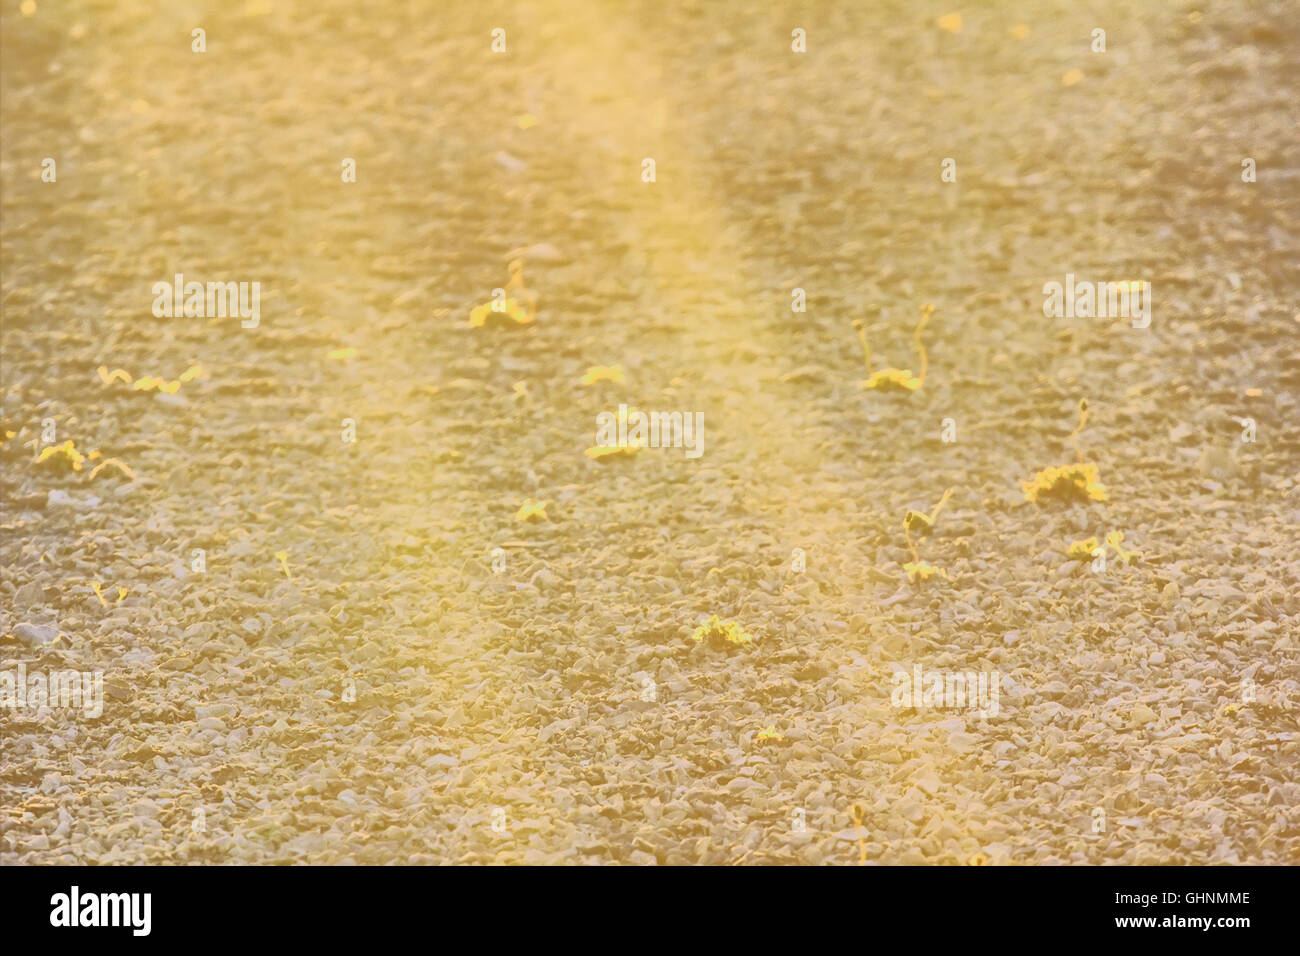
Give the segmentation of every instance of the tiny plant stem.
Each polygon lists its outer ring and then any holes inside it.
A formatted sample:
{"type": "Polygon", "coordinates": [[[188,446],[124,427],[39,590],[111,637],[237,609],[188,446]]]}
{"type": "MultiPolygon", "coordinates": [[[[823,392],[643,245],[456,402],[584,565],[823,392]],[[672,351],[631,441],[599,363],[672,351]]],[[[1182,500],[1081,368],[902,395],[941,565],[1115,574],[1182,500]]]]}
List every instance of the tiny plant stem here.
{"type": "Polygon", "coordinates": [[[530,322],[535,318],[536,310],[536,295],[525,286],[523,275],[523,260],[516,259],[510,262],[508,266],[510,277],[505,287],[506,292],[515,291],[517,296],[524,302],[528,310],[528,317],[530,322]]]}
{"type": "Polygon", "coordinates": [[[1108,546],[1112,548],[1116,554],[1126,565],[1130,563],[1136,552],[1129,551],[1124,548],[1121,543],[1123,536],[1122,532],[1115,531],[1109,534],[1105,537],[1105,541],[1102,547],[1108,546]]]}
{"type": "Polygon", "coordinates": [[[856,331],[863,353],[864,364],[868,377],[871,373],[871,352],[867,340],[863,323],[859,320],[854,320],[853,326],[856,331]]]}
{"type": "Polygon", "coordinates": [[[1075,451],[1078,462],[1082,463],[1085,460],[1076,438],[1085,426],[1087,419],[1087,414],[1088,408],[1086,400],[1081,400],[1079,404],[1080,417],[1079,424],[1070,435],[1068,439],[1075,451]]]}
{"type": "Polygon", "coordinates": [[[909,549],[911,552],[914,562],[919,563],[919,554],[911,536],[910,529],[905,525],[905,535],[909,549]]]}
{"type": "Polygon", "coordinates": [[[937,504],[929,516],[929,521],[932,525],[942,509],[956,488],[951,487],[946,490],[937,504]]]}
{"type": "Polygon", "coordinates": [[[850,810],[854,821],[856,835],[859,848],[859,865],[865,865],[866,859],[866,847],[862,832],[864,824],[862,806],[855,802],[850,810]]]}
{"type": "Polygon", "coordinates": [[[928,366],[928,358],[920,337],[924,327],[933,313],[934,307],[928,304],[922,307],[920,320],[914,332],[914,339],[919,355],[919,362],[918,387],[924,383],[928,366]]]}

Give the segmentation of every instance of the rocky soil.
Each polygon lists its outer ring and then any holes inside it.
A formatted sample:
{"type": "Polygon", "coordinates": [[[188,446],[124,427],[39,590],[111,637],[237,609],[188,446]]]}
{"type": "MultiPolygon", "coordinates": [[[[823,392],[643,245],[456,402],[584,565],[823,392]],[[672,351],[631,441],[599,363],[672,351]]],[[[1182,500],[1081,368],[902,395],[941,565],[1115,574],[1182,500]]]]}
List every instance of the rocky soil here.
{"type": "Polygon", "coordinates": [[[1299,863],[1300,355],[1300,159],[1295,132],[1300,26],[1288,2],[966,5],[959,31],[935,22],[956,9],[931,3],[767,3],[142,4],[7,2],[3,15],[3,432],[0,454],[0,672],[103,671],[104,712],[0,707],[0,863],[1299,863]],[[596,415],[616,407],[704,412],[704,455],[648,448],[624,460],[592,461],[596,415]],[[1066,275],[1152,283],[1152,324],[1043,316],[1043,285],[1066,275]],[[260,281],[260,324],[229,317],[155,318],[151,286],[178,273],[199,281],[260,281]],[[894,706],[892,674],[922,670],[996,673],[999,712],[894,706]],[[1079,444],[1107,486],[1107,503],[1026,503],[1020,482],[1071,458],[1078,399],[1091,407],[1079,444]],[[916,367],[911,332],[923,303],[933,303],[926,383],[910,395],[868,392],[852,319],[864,320],[878,366],[916,367]],[[537,321],[472,329],[467,318],[522,254],[537,321]],[[918,549],[948,577],[909,585],[903,512],[930,510],[949,486],[955,493],[918,549]],[[1117,530],[1139,557],[1098,570],[1062,554],[1070,542],[1117,530]],[[715,649],[690,635],[712,613],[743,625],[753,645],[715,649]],[[170,393],[101,380],[98,367],[172,381],[197,362],[205,372],[170,393]],[[63,440],[102,454],[77,472],[36,458],[63,440]],[[618,364],[626,381],[580,385],[588,366],[618,364]],[[546,522],[515,520],[526,497],[548,502],[546,522]],[[807,53],[791,52],[792,29],[807,30],[807,53]]]}

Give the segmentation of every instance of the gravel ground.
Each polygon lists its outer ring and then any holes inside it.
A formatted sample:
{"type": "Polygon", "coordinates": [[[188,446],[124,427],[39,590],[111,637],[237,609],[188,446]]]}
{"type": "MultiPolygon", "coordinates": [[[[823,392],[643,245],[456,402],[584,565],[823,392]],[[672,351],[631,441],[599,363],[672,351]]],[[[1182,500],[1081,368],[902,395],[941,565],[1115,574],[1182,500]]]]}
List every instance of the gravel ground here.
{"type": "Polygon", "coordinates": [[[1294,126],[1300,32],[1291,3],[1028,3],[1015,13],[972,4],[954,32],[950,7],[902,2],[366,5],[44,3],[33,10],[3,6],[3,402],[0,672],[103,671],[103,712],[0,707],[0,863],[1300,863],[1298,652],[1300,165],[1294,126]],[[598,413],[619,406],[704,413],[703,456],[658,448],[603,463],[587,458],[598,413]],[[1151,282],[1153,322],[1043,317],[1043,285],[1065,276],[1151,282]],[[219,317],[155,318],[151,286],[179,272],[199,281],[260,281],[260,324],[219,317]],[[894,705],[895,671],[992,673],[998,711],[894,705]],[[1079,444],[1109,491],[1107,503],[1026,503],[1020,482],[1070,458],[1079,399],[1091,407],[1079,444]],[[932,302],[925,386],[902,396],[868,391],[851,319],[865,321],[878,366],[913,364],[912,324],[932,302]],[[469,309],[503,283],[519,250],[539,311],[530,326],[470,328],[469,309]],[[909,585],[902,513],[932,508],[947,487],[954,493],[919,552],[949,576],[909,585]],[[1140,557],[1098,570],[1062,554],[1069,542],[1117,530],[1140,557]],[[172,380],[197,362],[205,372],[169,394],[101,380],[98,367],[172,380]],[[740,622],[754,643],[722,649],[690,639],[709,614],[740,622]],[[66,439],[102,455],[75,473],[35,459],[66,439]],[[618,363],[627,380],[582,386],[587,367],[618,363]],[[515,520],[524,498],[548,501],[546,522],[515,520]],[[1107,29],[1106,53],[1089,50],[1092,28],[1107,29]],[[807,30],[807,54],[790,51],[793,28],[807,30]],[[42,158],[57,159],[57,182],[41,182],[42,158]],[[492,28],[507,30],[507,53],[492,53],[492,28]]]}

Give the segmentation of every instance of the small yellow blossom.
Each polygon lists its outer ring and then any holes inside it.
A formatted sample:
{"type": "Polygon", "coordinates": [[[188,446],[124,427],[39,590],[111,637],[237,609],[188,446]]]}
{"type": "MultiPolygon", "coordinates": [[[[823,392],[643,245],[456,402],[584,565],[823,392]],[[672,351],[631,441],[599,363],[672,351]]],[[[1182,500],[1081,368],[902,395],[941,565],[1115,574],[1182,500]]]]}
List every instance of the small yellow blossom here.
{"type": "Polygon", "coordinates": [[[753,644],[753,637],[734,621],[723,621],[716,615],[711,615],[708,620],[695,629],[690,639],[697,643],[708,642],[712,647],[745,646],[753,644]]]}
{"type": "Polygon", "coordinates": [[[1094,536],[1086,539],[1074,541],[1068,545],[1066,552],[1067,557],[1073,560],[1084,561],[1092,559],[1099,546],[1098,539],[1094,536]]]}
{"type": "Polygon", "coordinates": [[[589,458],[598,462],[607,462],[617,458],[629,458],[635,455],[641,449],[642,445],[631,444],[619,446],[593,446],[585,449],[584,454],[589,458]]]}
{"type": "Polygon", "coordinates": [[[623,383],[625,379],[625,371],[621,364],[609,366],[590,366],[579,383],[587,387],[605,380],[614,383],[623,383]]]}
{"type": "Polygon", "coordinates": [[[912,392],[921,388],[925,380],[928,364],[928,358],[921,339],[921,333],[934,311],[934,306],[928,303],[921,308],[921,317],[913,332],[913,339],[918,352],[920,372],[915,374],[909,369],[887,368],[871,372],[871,350],[866,337],[865,324],[860,320],[854,320],[852,324],[857,334],[863,353],[864,365],[869,374],[868,378],[860,383],[863,389],[870,390],[912,392]]]}
{"type": "Polygon", "coordinates": [[[1089,406],[1086,398],[1078,402],[1079,423],[1069,436],[1068,441],[1075,450],[1077,461],[1074,465],[1053,466],[1042,470],[1030,481],[1021,483],[1023,492],[1027,501],[1038,503],[1046,499],[1090,501],[1104,502],[1108,500],[1105,488],[1101,485],[1097,465],[1085,461],[1077,439],[1087,422],[1089,406]]]}
{"type": "Polygon", "coordinates": [[[548,503],[529,498],[525,500],[516,513],[516,520],[523,522],[539,522],[549,520],[546,510],[548,503]]]}
{"type": "Polygon", "coordinates": [[[469,323],[472,328],[479,328],[485,326],[491,317],[496,316],[511,320],[520,325],[530,324],[535,319],[537,295],[525,286],[523,276],[523,259],[514,259],[508,265],[510,278],[503,289],[498,290],[498,295],[492,301],[478,305],[471,311],[469,323]]]}
{"type": "Polygon", "coordinates": [[[507,296],[499,310],[494,307],[494,302],[483,303],[473,309],[470,315],[470,326],[476,328],[484,327],[493,316],[497,316],[514,321],[516,324],[523,325],[531,323],[533,319],[527,308],[513,298],[507,296]]]}
{"type": "Polygon", "coordinates": [[[1105,488],[1100,482],[1098,468],[1094,463],[1082,462],[1077,464],[1049,467],[1041,471],[1030,481],[1022,482],[1022,490],[1027,501],[1038,503],[1048,500],[1106,502],[1108,498],[1105,488]]]}
{"type": "Polygon", "coordinates": [[[875,371],[869,377],[861,383],[861,387],[866,390],[897,391],[914,391],[920,388],[922,384],[921,380],[912,374],[911,369],[902,369],[888,368],[875,371]]]}

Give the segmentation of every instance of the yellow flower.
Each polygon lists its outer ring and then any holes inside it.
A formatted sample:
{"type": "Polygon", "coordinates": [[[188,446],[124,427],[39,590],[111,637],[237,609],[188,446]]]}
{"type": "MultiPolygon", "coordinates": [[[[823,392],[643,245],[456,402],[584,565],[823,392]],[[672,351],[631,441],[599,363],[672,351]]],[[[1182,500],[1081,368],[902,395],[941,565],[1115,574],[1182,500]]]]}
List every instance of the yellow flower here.
{"type": "Polygon", "coordinates": [[[288,579],[292,581],[293,577],[290,571],[288,563],[288,557],[289,553],[286,549],[275,553],[275,557],[278,561],[284,573],[288,579]]]}
{"type": "Polygon", "coordinates": [[[1083,561],[1092,559],[1099,544],[1098,539],[1094,536],[1086,539],[1074,541],[1067,547],[1066,554],[1069,559],[1083,561]]]}
{"type": "Polygon", "coordinates": [[[550,520],[546,513],[547,502],[542,502],[530,498],[525,500],[516,513],[516,520],[523,522],[537,522],[550,520]]]}
{"type": "Polygon", "coordinates": [[[498,291],[503,297],[499,309],[495,308],[496,300],[476,306],[470,313],[470,326],[476,328],[483,327],[494,314],[512,320],[517,324],[523,325],[531,323],[535,317],[537,295],[524,285],[522,259],[511,260],[508,266],[510,277],[504,288],[498,291]]]}
{"type": "Polygon", "coordinates": [[[734,621],[722,621],[717,615],[711,615],[708,620],[695,629],[691,638],[696,644],[706,642],[715,647],[745,646],[753,644],[753,637],[734,621]]]}
{"type": "Polygon", "coordinates": [[[1083,80],[1085,75],[1079,68],[1073,68],[1066,72],[1062,77],[1061,81],[1063,85],[1069,87],[1077,84],[1083,80]]]}
{"type": "Polygon", "coordinates": [[[923,383],[908,369],[887,368],[873,372],[869,378],[861,383],[861,387],[868,390],[897,391],[914,391],[920,388],[923,383]]]}
{"type": "Polygon", "coordinates": [[[960,13],[953,13],[940,17],[936,21],[937,26],[944,30],[955,34],[961,32],[962,28],[962,17],[960,13]]]}
{"type": "Polygon", "coordinates": [[[863,352],[864,367],[870,373],[869,378],[861,382],[861,388],[868,390],[895,391],[911,392],[920,389],[924,382],[928,366],[928,358],[921,340],[921,333],[934,311],[934,306],[928,303],[921,308],[921,317],[913,333],[913,339],[917,349],[920,363],[920,373],[914,375],[910,369],[885,368],[871,373],[871,350],[866,337],[865,324],[860,320],[853,320],[852,325],[855,330],[863,352]]]}
{"type": "Polygon", "coordinates": [[[1010,32],[1013,37],[1017,39],[1024,39],[1028,37],[1030,33],[1029,27],[1025,24],[1021,23],[1012,28],[1010,32]]]}
{"type": "Polygon", "coordinates": [[[615,383],[623,383],[625,379],[625,372],[621,364],[609,366],[590,366],[579,383],[585,386],[592,385],[604,381],[615,383]]]}
{"type": "Polygon", "coordinates": [[[632,457],[642,446],[633,444],[622,446],[593,446],[586,449],[584,454],[591,459],[598,462],[605,462],[620,457],[632,457]]]}
{"type": "Polygon", "coordinates": [[[507,297],[504,301],[502,310],[495,310],[493,302],[483,303],[473,309],[470,316],[470,326],[476,328],[485,326],[491,317],[496,316],[511,320],[520,325],[530,324],[533,320],[533,316],[527,308],[512,297],[507,297]]]}
{"type": "Polygon", "coordinates": [[[1088,419],[1089,404],[1085,398],[1078,402],[1079,422],[1067,439],[1076,452],[1076,464],[1050,467],[1042,470],[1030,481],[1021,483],[1023,492],[1027,501],[1040,502],[1045,499],[1093,501],[1104,502],[1108,500],[1104,486],[1100,484],[1098,467],[1094,464],[1085,461],[1077,437],[1084,428],[1088,419]]]}
{"type": "Polygon", "coordinates": [[[1049,467],[1041,471],[1030,481],[1022,482],[1022,490],[1027,501],[1038,503],[1053,499],[1065,501],[1087,501],[1106,502],[1108,498],[1104,486],[1100,483],[1098,467],[1089,461],[1075,464],[1049,467]]]}

